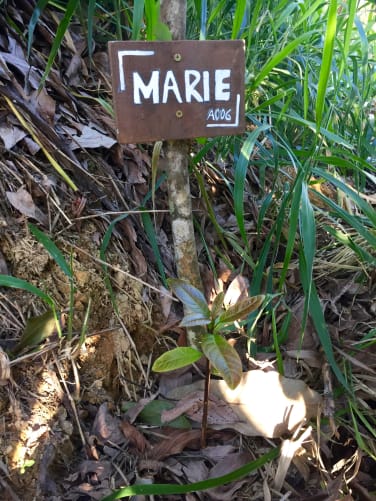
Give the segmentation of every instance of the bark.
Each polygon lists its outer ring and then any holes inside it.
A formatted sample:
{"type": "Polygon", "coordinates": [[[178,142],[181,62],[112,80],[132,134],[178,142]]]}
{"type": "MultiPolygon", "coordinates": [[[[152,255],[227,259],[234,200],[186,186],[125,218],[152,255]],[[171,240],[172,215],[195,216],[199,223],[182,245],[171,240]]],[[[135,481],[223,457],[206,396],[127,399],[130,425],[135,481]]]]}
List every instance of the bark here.
{"type": "MultiPolygon", "coordinates": [[[[172,228],[177,274],[179,278],[188,282],[201,290],[203,289],[199,270],[193,223],[188,164],[189,150],[189,141],[185,140],[179,141],[169,141],[166,146],[169,199],[170,210],[172,219],[172,228]]],[[[186,0],[161,0],[161,20],[168,25],[174,39],[184,39],[186,26],[186,0]]],[[[191,344],[196,344],[195,339],[201,330],[188,330],[188,336],[191,344]]]]}

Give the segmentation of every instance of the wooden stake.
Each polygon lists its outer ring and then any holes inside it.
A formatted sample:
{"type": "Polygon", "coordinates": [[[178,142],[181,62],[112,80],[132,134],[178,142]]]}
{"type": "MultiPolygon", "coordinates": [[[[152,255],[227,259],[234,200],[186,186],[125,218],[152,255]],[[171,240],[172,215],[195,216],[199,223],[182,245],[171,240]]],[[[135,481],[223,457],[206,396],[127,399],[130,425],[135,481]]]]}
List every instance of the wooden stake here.
{"type": "MultiPolygon", "coordinates": [[[[172,228],[176,266],[178,277],[188,282],[201,290],[203,290],[199,269],[192,216],[192,210],[188,164],[190,146],[187,140],[169,141],[166,146],[167,158],[167,168],[170,212],[172,219],[172,228]]],[[[186,23],[186,13],[187,7],[186,0],[161,0],[161,20],[167,24],[174,40],[185,39],[186,23]]],[[[188,334],[190,343],[195,346],[200,329],[189,329],[188,334]]]]}

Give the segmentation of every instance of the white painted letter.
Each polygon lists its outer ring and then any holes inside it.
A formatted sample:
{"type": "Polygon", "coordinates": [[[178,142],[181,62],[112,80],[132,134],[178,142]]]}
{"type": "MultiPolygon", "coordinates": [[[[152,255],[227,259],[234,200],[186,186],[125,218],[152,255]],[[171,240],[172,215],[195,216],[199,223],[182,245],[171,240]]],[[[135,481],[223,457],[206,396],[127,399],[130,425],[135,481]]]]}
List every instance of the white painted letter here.
{"type": "Polygon", "coordinates": [[[166,72],[166,76],[164,84],[163,93],[162,103],[166,103],[168,99],[168,95],[171,90],[175,95],[176,99],[179,103],[182,103],[182,99],[179,90],[175,77],[172,70],[170,70],[166,72]]]}
{"type": "Polygon", "coordinates": [[[149,83],[145,84],[138,72],[133,72],[134,104],[141,104],[141,100],[140,93],[142,93],[145,99],[149,99],[152,94],[152,98],[153,104],[159,104],[159,71],[155,69],[152,73],[149,83]]]}
{"type": "Polygon", "coordinates": [[[209,102],[210,100],[209,78],[209,71],[203,71],[203,96],[204,102],[209,102]]]}
{"type": "Polygon", "coordinates": [[[186,102],[189,103],[192,101],[192,98],[201,103],[203,102],[203,98],[195,89],[196,85],[197,85],[201,78],[200,72],[196,70],[184,70],[185,84],[185,92],[186,102]],[[195,77],[191,83],[191,76],[195,77]]]}
{"type": "Polygon", "coordinates": [[[219,69],[215,71],[215,101],[228,101],[230,98],[230,83],[223,83],[224,79],[229,78],[231,74],[231,69],[219,69]]]}

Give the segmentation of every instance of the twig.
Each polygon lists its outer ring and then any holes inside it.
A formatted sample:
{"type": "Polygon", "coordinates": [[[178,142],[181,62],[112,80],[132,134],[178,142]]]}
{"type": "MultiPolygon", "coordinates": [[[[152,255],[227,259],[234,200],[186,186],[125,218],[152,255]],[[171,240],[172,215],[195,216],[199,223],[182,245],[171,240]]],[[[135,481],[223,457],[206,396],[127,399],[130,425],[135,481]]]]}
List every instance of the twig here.
{"type": "Polygon", "coordinates": [[[208,409],[209,401],[210,379],[210,363],[209,359],[206,359],[206,367],[205,382],[204,391],[203,414],[202,419],[201,442],[201,447],[202,449],[206,447],[207,435],[207,431],[208,409]]]}

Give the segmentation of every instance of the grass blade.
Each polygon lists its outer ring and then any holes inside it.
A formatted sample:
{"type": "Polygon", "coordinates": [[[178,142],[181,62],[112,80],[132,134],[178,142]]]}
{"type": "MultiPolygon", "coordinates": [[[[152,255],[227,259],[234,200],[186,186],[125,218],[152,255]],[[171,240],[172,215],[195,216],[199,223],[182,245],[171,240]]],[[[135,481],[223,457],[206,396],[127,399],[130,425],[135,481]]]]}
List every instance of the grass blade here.
{"type": "Polygon", "coordinates": [[[241,29],[243,22],[246,10],[246,8],[247,0],[238,0],[236,3],[236,7],[235,11],[233,24],[231,38],[234,39],[238,38],[240,35],[241,29]]]}
{"type": "Polygon", "coordinates": [[[34,237],[39,241],[43,246],[63,272],[71,279],[73,278],[72,270],[66,261],[61,251],[57,247],[53,241],[43,232],[31,223],[28,224],[29,228],[34,237]]]}
{"type": "Polygon", "coordinates": [[[144,229],[147,236],[155,257],[158,270],[164,286],[167,288],[168,287],[167,283],[167,279],[165,274],[164,267],[160,252],[154,227],[151,218],[149,214],[146,210],[141,213],[141,217],[144,229]]]}
{"type": "Polygon", "coordinates": [[[93,52],[94,44],[93,35],[94,17],[96,5],[96,0],[89,0],[88,6],[87,19],[87,31],[88,49],[89,59],[91,60],[93,52]]]}
{"type": "Polygon", "coordinates": [[[12,288],[21,289],[31,293],[35,295],[45,302],[54,310],[54,302],[51,297],[32,284],[24,280],[14,277],[6,275],[0,275],[0,287],[8,287],[12,288]]]}
{"type": "Polygon", "coordinates": [[[79,5],[79,0],[69,0],[63,18],[60,23],[57,30],[51,49],[46,66],[39,85],[40,90],[43,87],[44,83],[48,76],[51,69],[60,46],[63,40],[65,34],[69,26],[74,13],[79,5]]]}
{"type": "Polygon", "coordinates": [[[38,23],[40,17],[44,9],[48,3],[48,0],[39,0],[36,5],[33,11],[33,13],[29,22],[28,28],[28,32],[27,55],[27,59],[29,60],[31,52],[31,50],[33,42],[33,37],[35,29],[38,23]]]}
{"type": "Polygon", "coordinates": [[[347,392],[351,393],[349,386],[335,359],[330,334],[327,327],[322,308],[314,283],[312,283],[309,308],[312,320],[328,362],[333,372],[339,381],[346,390],[347,392]]]}
{"type": "Polygon", "coordinates": [[[267,453],[255,460],[228,474],[202,481],[186,485],[158,484],[150,485],[136,485],[124,488],[117,491],[103,499],[102,501],[112,501],[127,496],[131,496],[139,494],[147,495],[160,494],[158,495],[181,494],[201,491],[226,484],[226,483],[235,481],[256,470],[272,460],[277,458],[280,451],[279,447],[277,447],[272,449],[267,453]]]}
{"type": "Polygon", "coordinates": [[[250,133],[248,135],[241,149],[239,157],[235,167],[234,184],[234,192],[233,196],[234,200],[234,209],[236,218],[240,233],[244,243],[248,246],[248,239],[245,228],[244,207],[244,191],[245,183],[250,157],[258,137],[261,133],[271,128],[270,124],[263,124],[250,133]]]}
{"type": "Polygon", "coordinates": [[[201,9],[200,28],[200,40],[205,40],[206,38],[206,33],[207,13],[207,0],[201,0],[201,9]]]}
{"type": "Polygon", "coordinates": [[[78,187],[65,172],[55,159],[49,152],[40,140],[34,130],[30,125],[19,112],[15,106],[11,99],[4,95],[4,99],[5,99],[9,107],[17,118],[20,123],[28,132],[41,149],[53,167],[64,180],[72,189],[74,191],[78,191],[78,187]]]}
{"type": "Polygon", "coordinates": [[[318,131],[320,130],[323,113],[328,82],[331,69],[334,48],[337,22],[337,0],[331,0],[329,5],[327,27],[326,31],[319,79],[316,102],[316,126],[318,131]]]}
{"type": "Polygon", "coordinates": [[[138,0],[134,2],[133,11],[132,34],[132,40],[139,40],[140,38],[140,33],[142,25],[144,10],[144,8],[145,0],[138,0]]]}
{"type": "Polygon", "coordinates": [[[252,86],[253,88],[257,88],[271,71],[283,60],[296,48],[317,32],[314,31],[308,31],[310,32],[304,33],[289,43],[268,61],[261,70],[258,74],[252,86]]]}

